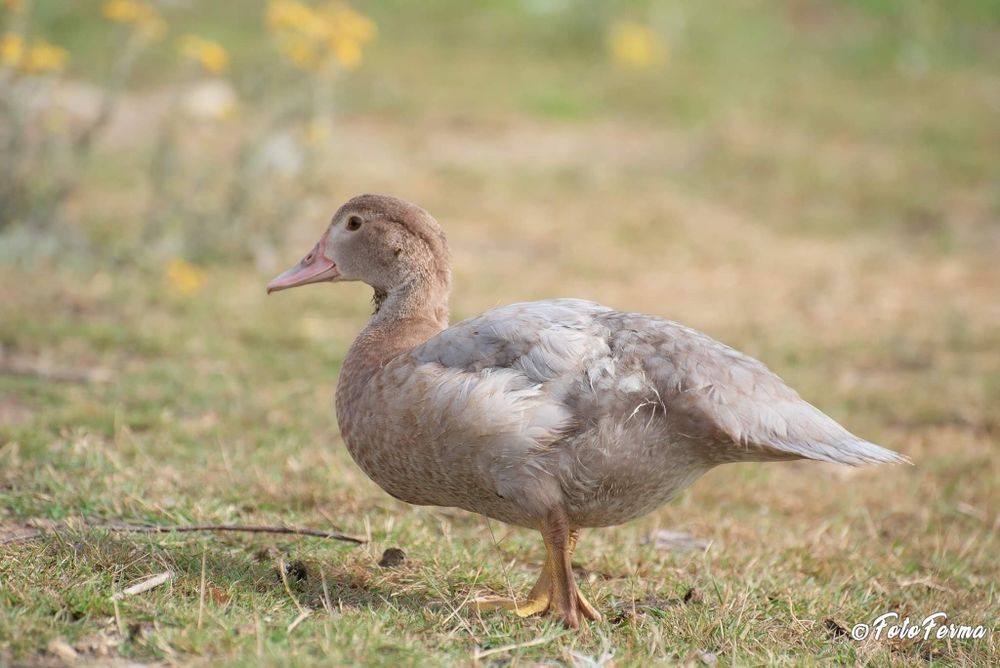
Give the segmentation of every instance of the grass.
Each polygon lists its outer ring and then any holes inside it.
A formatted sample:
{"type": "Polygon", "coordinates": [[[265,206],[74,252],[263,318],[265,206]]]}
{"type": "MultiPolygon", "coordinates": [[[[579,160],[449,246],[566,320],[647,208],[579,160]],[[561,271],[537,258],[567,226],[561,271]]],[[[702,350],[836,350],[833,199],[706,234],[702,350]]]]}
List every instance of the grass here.
{"type": "MultiPolygon", "coordinates": [[[[328,165],[329,198],[286,226],[280,264],[291,263],[312,245],[332,207],[358,191],[387,191],[412,199],[434,212],[449,232],[456,263],[453,321],[505,302],[574,295],[681,320],[758,357],[855,432],[911,456],[916,466],[852,470],[802,463],[722,467],[657,512],[628,525],[586,533],[575,560],[580,584],[607,620],[570,634],[549,618],[521,620],[460,609],[467,596],[528,589],[544,556],[538,536],[455,510],[409,507],[381,492],[353,465],[338,437],[331,402],[339,364],[368,313],[368,294],[360,286],[312,287],[265,298],[262,285],[279,268],[229,262],[208,266],[201,291],[185,296],[170,289],[159,265],[69,257],[33,267],[0,266],[0,343],[6,363],[109,377],[111,382],[59,382],[40,373],[0,374],[0,536],[30,525],[64,528],[43,538],[0,546],[0,663],[59,665],[60,639],[87,660],[198,664],[567,665],[690,663],[752,664],[993,665],[1000,661],[998,572],[1000,384],[997,236],[996,83],[996,3],[885,2],[728,4],[725,11],[664,5],[672,57],[663,72],[622,74],[603,60],[600,28],[612,15],[647,15],[643,4],[578,14],[567,29],[503,2],[465,13],[438,2],[425,17],[401,3],[368,7],[380,23],[380,43],[363,73],[347,84],[335,159],[328,165]],[[293,524],[369,536],[366,546],[299,538],[221,534],[133,535],[88,528],[87,522],[293,524]],[[941,609],[953,622],[990,627],[982,640],[852,641],[845,632],[890,610],[917,620],[941,609]],[[710,542],[708,550],[670,551],[648,540],[659,529],[683,531],[710,542]],[[115,603],[111,594],[165,569],[177,574],[170,583],[115,603]],[[919,73],[899,68],[899,55],[918,47],[919,73]],[[384,549],[404,549],[402,565],[379,567],[384,549]]],[[[131,177],[146,147],[113,141],[101,150],[74,205],[82,233],[109,245],[128,235],[138,190],[131,177]]],[[[257,65],[252,20],[207,13],[182,19],[203,32],[232,35],[238,69],[257,65]]],[[[47,25],[98,53],[102,28],[68,3],[40,3],[47,25]]],[[[153,53],[141,83],[153,89],[171,81],[153,53]]]]}

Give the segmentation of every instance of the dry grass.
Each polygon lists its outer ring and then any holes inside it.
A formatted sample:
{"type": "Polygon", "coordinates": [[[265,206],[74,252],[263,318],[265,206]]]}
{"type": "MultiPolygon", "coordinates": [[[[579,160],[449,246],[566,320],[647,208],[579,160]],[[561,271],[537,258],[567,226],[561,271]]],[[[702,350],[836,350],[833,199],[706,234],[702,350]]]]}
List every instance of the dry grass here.
{"type": "MultiPolygon", "coordinates": [[[[519,621],[457,609],[470,593],[526,588],[542,555],[536,538],[456,511],[412,508],[389,499],[354,467],[337,439],[330,401],[342,352],[365,320],[367,296],[360,287],[315,288],[264,298],[265,273],[235,266],[211,271],[204,291],[190,299],[171,295],[154,275],[140,269],[81,278],[57,272],[4,274],[2,339],[13,355],[70,369],[111,368],[115,380],[105,385],[4,378],[3,498],[11,528],[38,518],[71,522],[65,534],[4,546],[1,632],[12,657],[39,659],[50,638],[63,638],[86,654],[166,660],[412,663],[446,661],[572,661],[613,648],[619,666],[661,658],[683,662],[706,650],[733,664],[800,661],[989,663],[997,658],[997,640],[855,643],[839,631],[891,609],[917,618],[942,609],[959,622],[995,625],[997,529],[997,303],[990,298],[1000,276],[988,253],[973,248],[941,255],[892,237],[806,237],[782,233],[724,205],[672,190],[644,169],[656,151],[638,146],[642,129],[604,125],[584,133],[531,125],[513,128],[519,140],[437,128],[423,159],[463,173],[500,174],[477,188],[454,188],[450,178],[344,170],[336,199],[360,189],[387,189],[418,198],[438,214],[452,237],[457,264],[455,314],[458,319],[498,303],[573,294],[680,319],[761,357],[814,401],[862,434],[911,455],[916,467],[845,470],[807,463],[729,467],[712,472],[679,500],[639,522],[588,534],[577,557],[583,584],[611,621],[568,635],[549,620],[519,621]],[[122,536],[88,529],[79,522],[96,518],[185,522],[293,523],[371,535],[372,544],[358,548],[318,541],[219,536],[122,536]],[[553,180],[603,143],[636,147],[585,173],[557,199],[520,189],[526,173],[553,180]],[[670,553],[645,542],[659,528],[682,530],[712,542],[706,552],[670,553]],[[110,595],[145,576],[169,570],[178,575],[170,584],[112,605],[110,595]],[[397,569],[376,566],[385,547],[404,548],[408,559],[397,569]],[[302,563],[301,578],[277,576],[277,561],[302,563]],[[203,552],[207,595],[200,605],[203,552]],[[626,186],[613,175],[639,173],[626,186]]],[[[358,125],[344,160],[380,140],[391,155],[407,135],[401,127],[358,125]]],[[[305,221],[291,229],[290,259],[307,246],[323,225],[305,221]]]]}
{"type": "MultiPolygon", "coordinates": [[[[582,58],[566,67],[595,76],[571,91],[587,113],[569,120],[528,113],[492,88],[453,114],[419,108],[345,116],[329,156],[327,197],[306,201],[300,219],[285,222],[287,244],[276,264],[208,266],[203,289],[187,297],[169,290],[158,264],[94,262],[79,270],[68,257],[31,269],[0,268],[0,539],[37,527],[45,538],[0,544],[0,664],[139,663],[234,665],[555,665],[746,664],[996,665],[999,661],[1000,458],[1000,318],[995,140],[996,87],[988,61],[933,70],[918,84],[863,76],[867,51],[895,34],[890,24],[853,9],[827,15],[818,4],[787,3],[803,13],[811,56],[798,63],[736,38],[769,35],[757,8],[744,26],[691,9],[690,25],[718,35],[721,54],[750,47],[748,60],[718,73],[694,36],[675,44],[669,87],[627,86],[582,58]],[[916,466],[850,470],[810,463],[731,466],[714,470],[671,504],[635,523],[585,534],[576,558],[579,581],[607,620],[570,634],[552,620],[474,614],[460,604],[477,593],[527,590],[544,554],[537,536],[455,510],[411,507],[392,500],[353,466],[338,437],[331,402],[339,364],[370,309],[361,286],[320,286],[264,297],[266,278],[312,246],[335,205],[361,191],[384,191],[415,200],[436,214],[449,233],[456,262],[454,321],[504,302],[573,295],[683,321],[765,361],[809,399],[859,434],[911,456],[916,466]],[[364,547],[315,539],[220,534],[130,535],[88,526],[108,522],[290,524],[371,537],[364,547]],[[955,622],[990,627],[983,640],[851,640],[846,632],[888,610],[916,620],[940,610],[955,622]],[[655,116],[682,89],[714,111],[710,122],[687,124],[655,116]],[[670,551],[649,540],[661,529],[685,532],[710,543],[706,550],[670,551]],[[114,601],[114,593],[168,570],[174,577],[148,592],[114,601]],[[629,114],[601,113],[593,99],[618,91],[629,114]],[[385,549],[403,549],[403,562],[380,567],[385,549]]],[[[455,102],[486,67],[503,81],[526,55],[483,63],[479,45],[461,41],[444,57],[412,33],[378,16],[388,48],[374,59],[398,63],[400,77],[434,71],[426,99],[455,102]]],[[[127,177],[136,160],[125,125],[112,137],[74,205],[76,215],[110,241],[137,233],[129,222],[144,202],[127,177]]],[[[211,139],[191,133],[187,141],[209,161],[211,139]]],[[[483,36],[480,19],[448,34],[483,36]]]]}

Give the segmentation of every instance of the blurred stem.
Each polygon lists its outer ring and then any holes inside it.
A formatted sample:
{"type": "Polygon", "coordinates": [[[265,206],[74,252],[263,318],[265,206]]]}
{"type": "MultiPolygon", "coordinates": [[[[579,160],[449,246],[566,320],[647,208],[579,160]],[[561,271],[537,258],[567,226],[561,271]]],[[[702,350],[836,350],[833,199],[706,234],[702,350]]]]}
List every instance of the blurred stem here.
{"type": "MultiPolygon", "coordinates": [[[[237,152],[236,166],[225,197],[224,219],[233,225],[238,235],[244,236],[250,231],[246,219],[246,214],[254,197],[256,188],[252,187],[253,173],[253,163],[258,143],[261,137],[269,137],[277,130],[290,124],[302,116],[298,102],[291,100],[286,103],[283,108],[269,115],[260,126],[247,129],[243,132],[237,152]]],[[[301,198],[291,198],[289,207],[297,207],[301,198]]]]}
{"type": "MultiPolygon", "coordinates": [[[[25,105],[19,105],[20,97],[13,88],[18,74],[13,66],[0,66],[0,154],[6,164],[0,171],[0,230],[12,223],[27,206],[25,183],[25,166],[30,160],[26,154],[30,148],[26,145],[25,105]]],[[[31,3],[26,1],[23,5],[8,13],[10,20],[3,32],[25,37],[28,33],[31,3]]]]}
{"type": "Polygon", "coordinates": [[[317,166],[322,148],[328,145],[333,133],[332,122],[334,106],[334,87],[338,71],[337,65],[331,63],[326,63],[318,71],[313,81],[312,112],[312,132],[313,136],[307,144],[305,171],[307,176],[311,178],[317,171],[317,166]]]}
{"type": "Polygon", "coordinates": [[[15,5],[13,9],[4,13],[10,17],[9,25],[4,28],[4,33],[11,33],[23,36],[28,35],[32,4],[31,0],[26,0],[19,5],[15,5]]]}
{"type": "Polygon", "coordinates": [[[145,39],[138,30],[133,30],[130,34],[120,58],[115,64],[101,100],[99,111],[93,122],[78,135],[73,145],[77,160],[89,154],[95,139],[105,128],[112,117],[115,110],[134,69],[138,56],[144,45],[145,39]]]}
{"type": "Polygon", "coordinates": [[[114,64],[103,94],[97,115],[71,142],[68,154],[67,166],[48,197],[40,198],[44,209],[34,212],[33,216],[41,227],[47,227],[79,184],[84,170],[84,165],[92,152],[95,141],[106,128],[112,118],[133,71],[139,54],[146,41],[137,30],[132,30],[129,35],[120,57],[114,64]]]}
{"type": "Polygon", "coordinates": [[[167,209],[171,206],[170,187],[175,172],[176,156],[176,118],[180,109],[181,87],[176,85],[171,92],[162,126],[153,149],[148,172],[150,192],[140,240],[145,242],[154,241],[163,236],[164,222],[167,218],[167,209]]]}
{"type": "Polygon", "coordinates": [[[224,210],[225,219],[234,226],[238,234],[245,234],[247,230],[245,216],[250,204],[253,194],[251,186],[253,158],[259,137],[267,137],[278,127],[284,123],[287,113],[273,114],[261,128],[249,129],[243,132],[237,151],[236,163],[232,178],[226,192],[224,210]]]}
{"type": "Polygon", "coordinates": [[[26,180],[23,175],[25,171],[24,166],[27,161],[24,139],[26,135],[22,111],[17,104],[18,96],[14,94],[7,81],[0,80],[0,152],[4,157],[5,166],[0,171],[0,230],[13,222],[24,205],[24,190],[21,184],[26,180]]]}

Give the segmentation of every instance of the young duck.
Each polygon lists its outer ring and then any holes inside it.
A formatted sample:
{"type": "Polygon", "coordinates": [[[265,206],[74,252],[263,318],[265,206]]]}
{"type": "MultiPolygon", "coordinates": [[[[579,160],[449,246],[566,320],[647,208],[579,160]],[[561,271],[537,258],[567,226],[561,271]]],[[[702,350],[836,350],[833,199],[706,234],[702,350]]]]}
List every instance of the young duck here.
{"type": "Polygon", "coordinates": [[[363,195],[344,203],[313,250],[297,265],[269,282],[268,293],[316,282],[363,281],[374,289],[375,313],[350,348],[341,370],[336,393],[336,415],[349,453],[369,477],[392,496],[412,504],[456,507],[541,532],[548,554],[540,576],[524,602],[491,596],[473,601],[478,610],[509,609],[522,616],[556,610],[566,625],[578,628],[580,616],[598,620],[600,615],[575,587],[570,561],[581,528],[617,525],[656,509],[713,467],[723,463],[808,459],[853,465],[905,461],[903,456],[856,437],[801,397],[761,363],[697,331],[651,315],[620,312],[589,301],[560,299],[499,307],[449,327],[450,257],[444,234],[432,215],[416,205],[389,196],[363,195]]]}

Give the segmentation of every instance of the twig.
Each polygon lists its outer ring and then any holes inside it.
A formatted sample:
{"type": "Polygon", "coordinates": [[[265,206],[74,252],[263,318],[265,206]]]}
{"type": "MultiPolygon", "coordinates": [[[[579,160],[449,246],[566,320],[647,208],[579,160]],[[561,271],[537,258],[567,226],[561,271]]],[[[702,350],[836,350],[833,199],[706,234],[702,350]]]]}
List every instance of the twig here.
{"type": "Polygon", "coordinates": [[[496,538],[489,518],[485,518],[486,524],[489,531],[493,546],[500,558],[500,564],[506,584],[509,597],[513,600],[516,600],[512,584],[511,583],[509,571],[504,560],[504,556],[501,551],[499,543],[496,538]]]}
{"type": "Polygon", "coordinates": [[[43,363],[9,357],[5,358],[0,350],[0,375],[35,377],[44,380],[58,382],[87,383],[102,384],[110,382],[112,378],[112,374],[109,370],[101,368],[87,369],[82,370],[59,367],[43,363]]]}
{"type": "Polygon", "coordinates": [[[279,557],[278,562],[278,573],[282,583],[286,592],[300,612],[301,613],[306,613],[307,609],[303,606],[301,604],[290,588],[287,577],[287,566],[283,559],[279,557]]]}
{"type": "Polygon", "coordinates": [[[201,575],[200,582],[199,603],[197,623],[197,627],[199,630],[202,626],[204,608],[206,584],[206,567],[207,549],[203,547],[203,551],[201,563],[201,575]]]}
{"type": "Polygon", "coordinates": [[[330,599],[329,591],[323,570],[319,569],[322,587],[323,595],[322,603],[331,619],[334,619],[334,613],[330,599]]]}
{"type": "Polygon", "coordinates": [[[478,660],[487,656],[512,651],[518,649],[536,646],[547,643],[565,634],[558,634],[550,636],[542,636],[527,642],[506,645],[499,647],[486,650],[475,649],[473,653],[473,660],[478,660]]]}
{"type": "MultiPolygon", "coordinates": [[[[196,532],[227,532],[264,533],[308,536],[336,540],[358,544],[367,543],[366,539],[338,533],[305,528],[278,526],[210,524],[200,525],[174,526],[107,524],[93,524],[88,528],[104,529],[115,532],[130,533],[173,533],[196,532]]],[[[35,531],[27,533],[0,538],[0,545],[33,540],[45,536],[45,531],[35,531]]]]}
{"type": "Polygon", "coordinates": [[[312,614],[312,610],[305,607],[300,613],[289,625],[287,628],[286,632],[289,636],[298,625],[312,614]]]}
{"type": "Polygon", "coordinates": [[[125,597],[139,594],[148,591],[169,581],[173,576],[172,571],[166,571],[157,575],[150,577],[122,590],[121,592],[114,594],[113,598],[119,600],[125,597]]]}
{"type": "Polygon", "coordinates": [[[170,533],[193,532],[229,532],[262,533],[301,535],[337,540],[359,544],[367,543],[365,539],[335,532],[330,532],[313,529],[279,526],[210,524],[203,525],[171,526],[126,525],[108,524],[99,524],[91,526],[117,532],[150,533],[170,533]]]}
{"type": "Polygon", "coordinates": [[[336,523],[327,511],[326,511],[321,507],[317,507],[316,509],[330,524],[333,529],[339,529],[336,523]]]}
{"type": "Polygon", "coordinates": [[[125,627],[121,617],[117,598],[113,596],[112,599],[114,617],[120,638],[125,638],[126,636],[125,627]]]}
{"type": "Polygon", "coordinates": [[[8,544],[33,540],[42,536],[43,532],[35,530],[12,535],[0,538],[0,545],[4,545],[8,544]]]}

